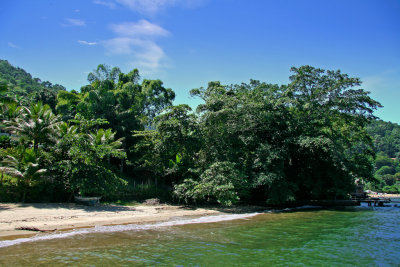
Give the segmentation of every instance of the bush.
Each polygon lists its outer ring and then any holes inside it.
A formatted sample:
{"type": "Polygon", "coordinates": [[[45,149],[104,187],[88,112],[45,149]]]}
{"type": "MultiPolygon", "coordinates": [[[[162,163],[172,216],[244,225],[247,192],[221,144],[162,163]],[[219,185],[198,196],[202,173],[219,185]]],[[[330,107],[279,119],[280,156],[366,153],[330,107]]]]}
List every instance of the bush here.
{"type": "Polygon", "coordinates": [[[0,148],[6,148],[11,147],[11,143],[12,141],[10,137],[6,135],[0,135],[0,148]]]}
{"type": "Polygon", "coordinates": [[[174,192],[177,197],[184,200],[186,202],[199,200],[203,200],[207,202],[217,202],[223,205],[229,206],[238,201],[239,197],[238,192],[243,189],[243,178],[239,171],[235,167],[233,163],[229,162],[216,162],[209,167],[200,177],[200,181],[196,181],[192,179],[185,179],[183,183],[176,186],[174,192]]]}
{"type": "Polygon", "coordinates": [[[20,191],[21,191],[18,187],[16,179],[12,177],[5,174],[1,175],[0,173],[0,181],[1,179],[0,186],[0,202],[16,202],[20,201],[21,197],[20,191]]]}
{"type": "Polygon", "coordinates": [[[161,201],[166,202],[171,201],[171,189],[161,186],[157,186],[151,183],[137,183],[136,179],[129,178],[125,178],[128,184],[124,185],[120,185],[115,191],[104,196],[102,200],[109,201],[141,201],[152,198],[159,198],[161,201]]]}

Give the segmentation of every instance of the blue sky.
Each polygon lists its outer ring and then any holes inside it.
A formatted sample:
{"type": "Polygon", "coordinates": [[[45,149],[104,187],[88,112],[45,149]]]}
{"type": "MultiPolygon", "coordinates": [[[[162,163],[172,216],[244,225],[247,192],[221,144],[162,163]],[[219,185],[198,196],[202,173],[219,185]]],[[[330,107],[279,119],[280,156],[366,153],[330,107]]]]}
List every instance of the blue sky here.
{"type": "Polygon", "coordinates": [[[23,68],[36,77],[66,86],[68,90],[78,89],[87,83],[86,76],[101,63],[120,67],[124,73],[138,67],[143,78],[161,79],[166,87],[172,88],[177,94],[176,103],[188,103],[194,106],[199,102],[188,95],[190,89],[208,85],[208,81],[218,80],[225,84],[247,82],[251,79],[280,84],[287,83],[291,66],[310,65],[326,69],[339,69],[351,76],[360,77],[363,82],[363,88],[371,92],[371,96],[385,106],[375,114],[384,120],[400,123],[400,1],[396,0],[280,0],[70,0],[1,0],[0,5],[0,59],[6,59],[12,64],[23,68]]]}

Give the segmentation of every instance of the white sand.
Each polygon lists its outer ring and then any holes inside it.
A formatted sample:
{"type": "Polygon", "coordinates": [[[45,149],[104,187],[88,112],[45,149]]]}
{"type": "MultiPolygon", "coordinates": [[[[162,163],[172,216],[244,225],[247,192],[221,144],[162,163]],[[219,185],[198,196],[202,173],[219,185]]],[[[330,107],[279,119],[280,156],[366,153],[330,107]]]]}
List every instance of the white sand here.
{"type": "Polygon", "coordinates": [[[11,239],[21,235],[31,235],[38,232],[23,230],[15,230],[18,228],[34,228],[45,231],[50,231],[63,230],[84,227],[93,227],[99,225],[107,225],[166,221],[177,217],[213,215],[221,213],[218,210],[201,208],[191,209],[180,206],[164,205],[147,206],[149,205],[131,206],[103,205],[91,207],[65,203],[61,204],[57,204],[53,203],[49,204],[10,204],[0,203],[0,235],[1,239],[11,239]]]}
{"type": "Polygon", "coordinates": [[[400,198],[400,194],[388,194],[385,193],[381,194],[367,194],[371,197],[378,197],[393,198],[400,198]]]}

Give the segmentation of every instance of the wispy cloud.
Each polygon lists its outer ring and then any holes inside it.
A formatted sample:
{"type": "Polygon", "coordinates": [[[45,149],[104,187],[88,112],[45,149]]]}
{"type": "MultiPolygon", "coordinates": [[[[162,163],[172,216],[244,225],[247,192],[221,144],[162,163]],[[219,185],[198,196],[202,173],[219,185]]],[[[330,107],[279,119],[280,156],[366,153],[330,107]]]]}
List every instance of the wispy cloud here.
{"type": "Polygon", "coordinates": [[[178,6],[186,8],[194,8],[199,6],[209,0],[93,0],[93,3],[106,6],[110,8],[115,8],[119,5],[130,9],[136,12],[149,15],[154,15],[165,9],[169,7],[178,6]]]}
{"type": "Polygon", "coordinates": [[[169,6],[175,5],[180,0],[116,0],[118,3],[140,13],[153,14],[157,13],[161,10],[169,6]]]}
{"type": "Polygon", "coordinates": [[[114,55],[126,55],[132,65],[134,65],[140,69],[142,73],[155,73],[168,66],[168,58],[161,46],[156,43],[154,39],[157,37],[169,36],[169,32],[158,25],[149,22],[145,20],[141,20],[138,22],[126,22],[124,23],[111,25],[110,28],[116,35],[116,37],[102,42],[106,50],[106,54],[111,56],[114,55]]]}
{"type": "Polygon", "coordinates": [[[138,22],[128,22],[119,24],[115,24],[111,25],[111,29],[116,33],[119,35],[126,36],[165,36],[169,35],[169,32],[161,27],[146,20],[141,20],[138,22]]]}
{"type": "Polygon", "coordinates": [[[135,39],[130,38],[126,37],[117,37],[115,38],[103,41],[103,44],[106,49],[106,53],[109,55],[119,55],[117,54],[124,55],[128,55],[133,53],[132,46],[136,45],[135,44],[135,39]]]}
{"type": "Polygon", "coordinates": [[[81,44],[86,45],[92,46],[97,44],[97,42],[90,42],[82,40],[78,40],[77,42],[81,44]]]}
{"type": "Polygon", "coordinates": [[[67,27],[77,26],[79,27],[86,26],[86,24],[84,20],[76,19],[67,18],[65,19],[66,23],[63,23],[62,26],[67,27]]]}
{"type": "Polygon", "coordinates": [[[363,82],[362,87],[369,91],[373,92],[377,94],[389,94],[388,91],[393,90],[398,90],[396,89],[400,87],[400,84],[397,78],[400,74],[400,70],[398,69],[387,69],[387,70],[377,73],[373,75],[362,77],[361,79],[363,82]]]}
{"type": "Polygon", "coordinates": [[[141,49],[136,55],[136,59],[132,63],[142,68],[144,72],[156,72],[161,69],[169,66],[168,62],[168,58],[164,51],[160,46],[155,43],[151,41],[141,41],[136,43],[136,46],[141,49]]]}
{"type": "Polygon", "coordinates": [[[93,3],[95,4],[102,5],[108,7],[112,9],[116,8],[116,4],[112,1],[100,0],[94,0],[93,3]]]}
{"type": "Polygon", "coordinates": [[[14,49],[20,48],[20,47],[11,42],[8,42],[8,46],[12,48],[16,48],[14,49]]]}

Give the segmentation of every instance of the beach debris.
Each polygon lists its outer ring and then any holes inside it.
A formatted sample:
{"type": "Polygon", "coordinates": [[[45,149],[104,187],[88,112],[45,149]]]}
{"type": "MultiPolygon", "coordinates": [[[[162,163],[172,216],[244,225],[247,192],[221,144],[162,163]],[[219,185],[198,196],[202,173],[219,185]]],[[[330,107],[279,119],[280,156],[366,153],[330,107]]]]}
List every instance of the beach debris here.
{"type": "Polygon", "coordinates": [[[29,227],[21,226],[23,227],[18,227],[14,229],[17,230],[24,230],[28,231],[43,232],[49,232],[57,230],[57,229],[48,230],[44,230],[34,227],[29,227]]]}

